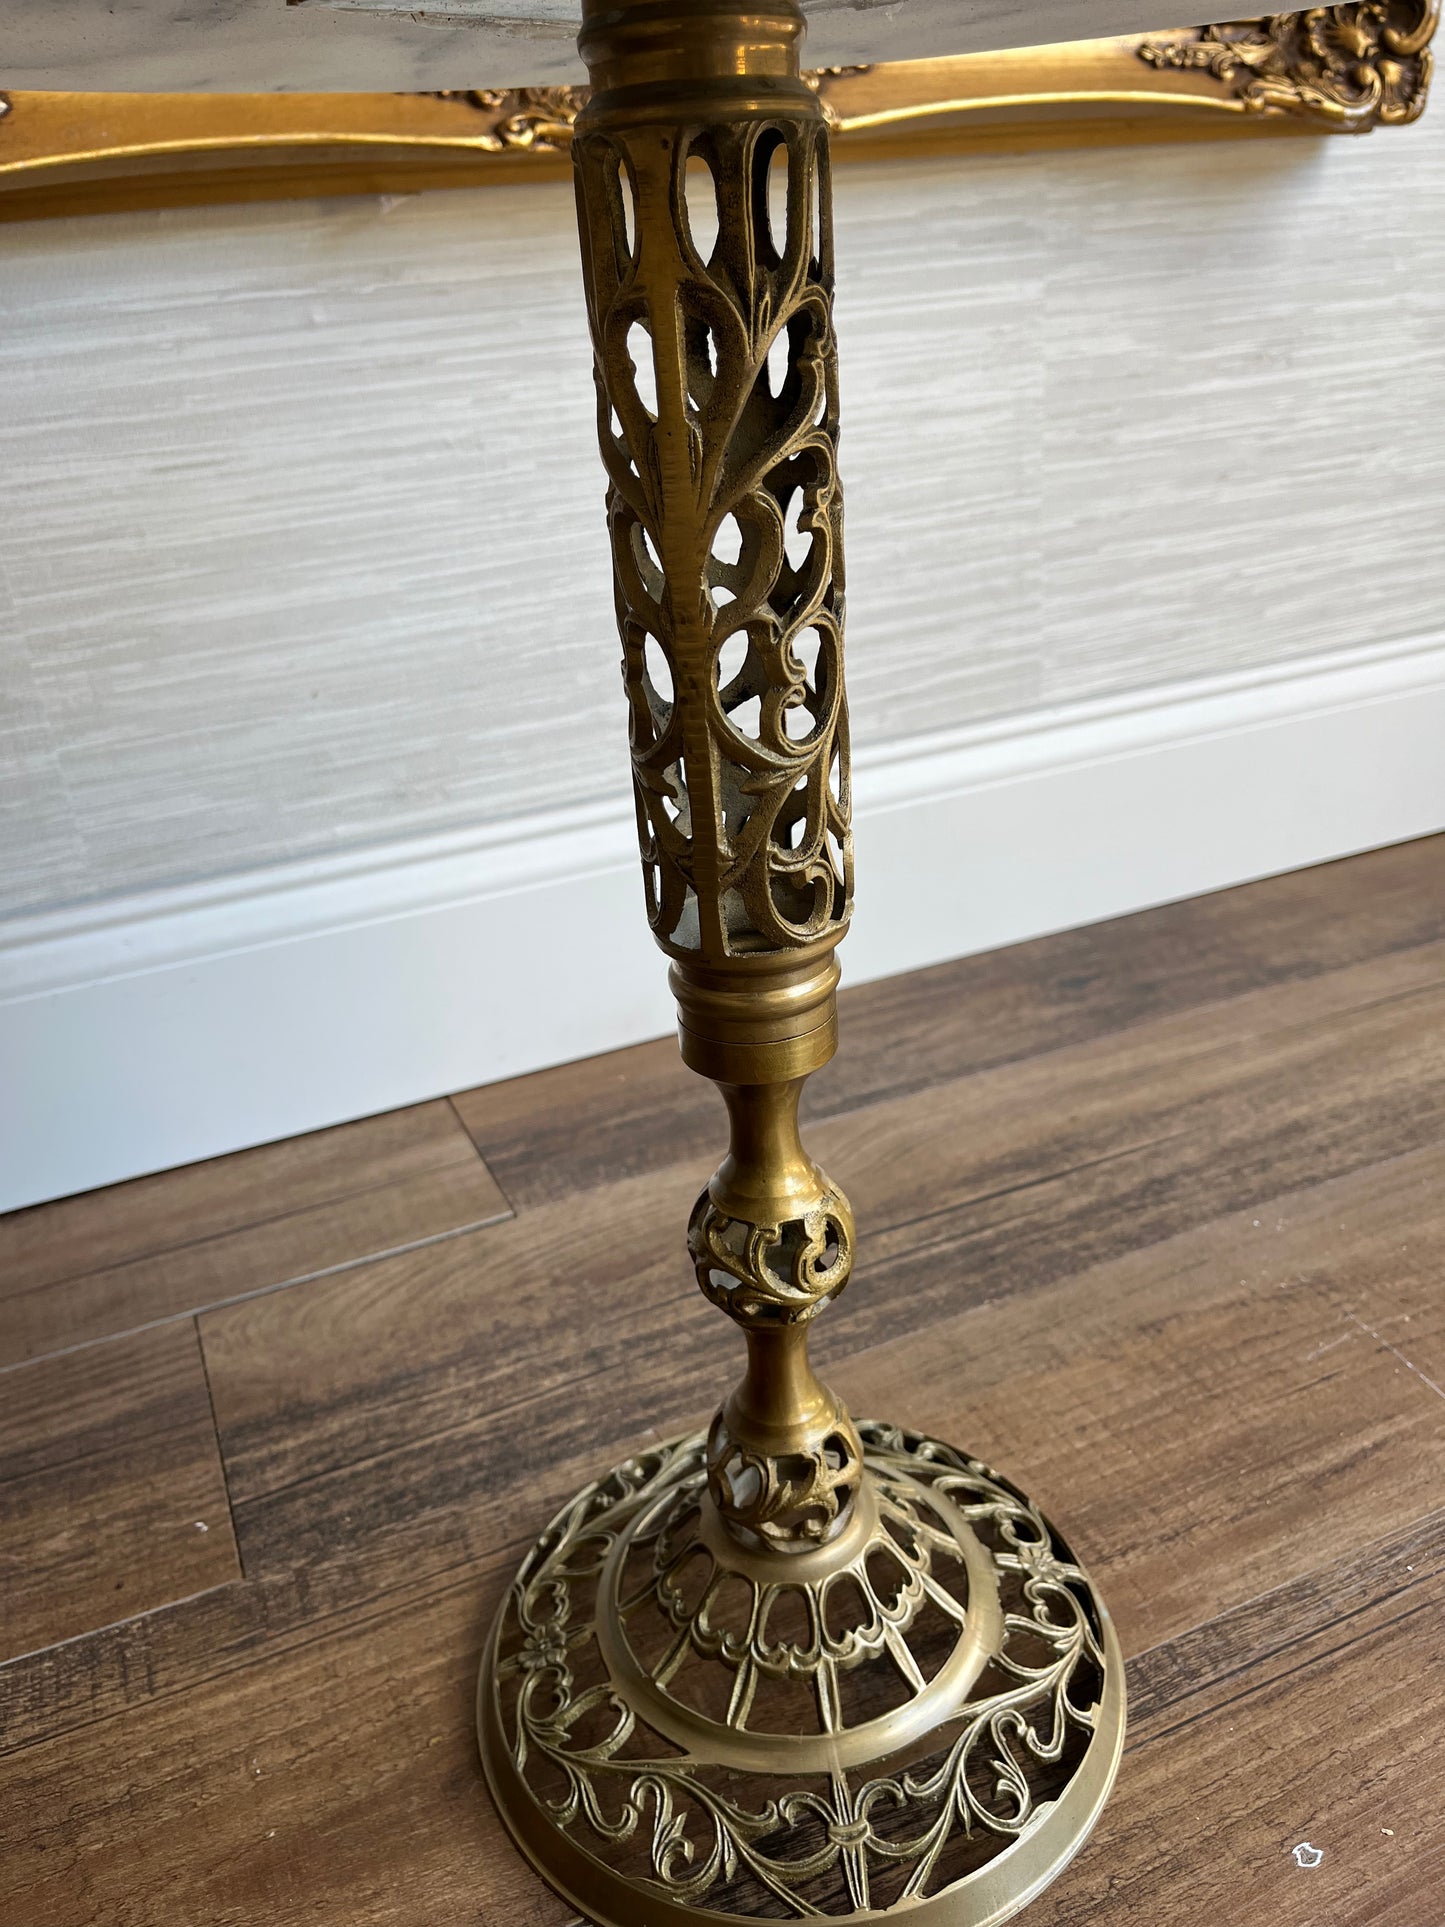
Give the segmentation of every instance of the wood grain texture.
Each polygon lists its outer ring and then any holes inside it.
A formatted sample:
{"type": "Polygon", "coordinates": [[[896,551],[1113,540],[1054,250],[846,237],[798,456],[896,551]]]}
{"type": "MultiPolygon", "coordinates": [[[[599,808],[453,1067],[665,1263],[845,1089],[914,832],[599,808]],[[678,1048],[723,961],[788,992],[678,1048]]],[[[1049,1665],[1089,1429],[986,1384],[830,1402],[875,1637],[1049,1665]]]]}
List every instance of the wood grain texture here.
{"type": "Polygon", "coordinates": [[[508,1203],[446,1103],[439,1101],[0,1217],[0,1252],[7,1268],[0,1292],[0,1366],[355,1264],[359,1261],[508,1216],[508,1203]]]}
{"type": "Polygon", "coordinates": [[[0,1883],[8,1919],[52,1927],[247,1927],[409,1921],[561,1922],[569,1918],[511,1851],[483,1790],[472,1721],[475,1675],[488,1615],[504,1584],[500,1573],[489,1587],[469,1575],[421,1603],[393,1604],[180,1696],[157,1695],[120,1721],[103,1720],[11,1756],[6,1765],[0,1883]]]}
{"type": "Polygon", "coordinates": [[[1432,1919],[1445,1865],[1440,1837],[1438,1745],[1430,1715],[1445,1691],[1445,1589],[1437,1577],[1272,1655],[1231,1680],[1228,1692],[1186,1697],[1136,1727],[1115,1798],[1078,1865],[1029,1912],[1042,1927],[1073,1927],[1076,1922],[1188,1922],[1245,1917],[1291,1927],[1422,1927],[1432,1919]],[[1313,1869],[1297,1865],[1292,1849],[1302,1841],[1319,1849],[1324,1858],[1313,1869]]]}
{"type": "MultiPolygon", "coordinates": [[[[440,195],[33,223],[7,237],[0,342],[8,399],[0,539],[7,816],[5,912],[54,905],[627,794],[627,764],[571,192],[559,184],[440,195]]],[[[838,318],[845,392],[851,709],[864,753],[978,719],[1421,634],[1445,605],[1438,527],[1445,504],[1445,366],[1436,318],[1445,278],[1445,131],[1430,117],[1378,141],[1249,144],[858,164],[837,180],[838,318]],[[1387,407],[1355,344],[1390,337],[1387,407]]]]}
{"type": "Polygon", "coordinates": [[[1135,1743],[1160,1727],[1170,1709],[1189,1698],[1197,1711],[1212,1702],[1223,1703],[1236,1689],[1235,1682],[1261,1665],[1340,1625],[1355,1623],[1381,1607],[1394,1609],[1412,1602],[1415,1589],[1437,1581],[1445,1571],[1445,1513],[1437,1510],[1328,1564],[1289,1581],[1130,1659],[1128,1674],[1130,1724],[1135,1743]]]}
{"type": "MultiPolygon", "coordinates": [[[[804,1089],[803,1115],[813,1121],[1175,1012],[1445,938],[1445,836],[1380,851],[868,984],[840,993],[841,1051],[804,1089]]],[[[574,1064],[458,1094],[452,1103],[507,1193],[521,1208],[689,1157],[714,1161],[724,1133],[722,1106],[711,1087],[683,1067],[671,1036],[574,1064]]]]}
{"type": "Polygon", "coordinates": [[[930,1328],[926,1346],[899,1337],[840,1363],[830,1376],[855,1410],[898,1411],[903,1400],[919,1427],[953,1438],[1004,1469],[1054,1515],[1100,1579],[1129,1654],[1175,1636],[1342,1553],[1409,1524],[1435,1506],[1445,1485],[1445,1401],[1405,1372],[1383,1345],[1340,1346],[1350,1327],[1315,1269],[1324,1244],[1337,1287],[1361,1292],[1392,1271],[1402,1217],[1437,1268],[1445,1259],[1445,1215],[1436,1215],[1445,1158],[1435,1148],[1273,1200],[1264,1218],[1253,1207],[1068,1278],[1036,1296],[995,1300],[930,1328]]]}
{"type": "Polygon", "coordinates": [[[9,1659],[240,1578],[224,1477],[195,1327],[188,1321],[32,1365],[6,1378],[0,1420],[0,1654],[9,1659]]]}
{"type": "MultiPolygon", "coordinates": [[[[859,1413],[906,1418],[994,1461],[1043,1501],[1099,1579],[1128,1653],[1133,1711],[1125,1768],[1096,1840],[1028,1916],[1056,1927],[1193,1927],[1207,1919],[1428,1927],[1444,1869],[1438,1839],[1445,1466],[1445,940],[1437,933],[1439,845],[1424,844],[901,982],[854,1000],[850,1033],[869,1068],[810,1142],[852,1187],[866,1234],[857,1284],[819,1328],[829,1377],[859,1413]],[[1298,1869],[1289,1850],[1304,1838],[1324,1850],[1319,1869],[1298,1869]]],[[[646,1118],[650,1060],[630,1085],[613,1060],[571,1072],[578,1147],[568,1163],[566,1072],[462,1103],[523,1201],[515,1218],[202,1313],[199,1330],[242,1568],[183,1597],[168,1582],[153,1605],[0,1666],[0,1917],[36,1927],[422,1926],[456,1919],[561,1927],[569,1916],[505,1845],[481,1786],[471,1726],[473,1675],[486,1622],[524,1544],[574,1487],[647,1438],[700,1420],[739,1365],[737,1338],[694,1292],[681,1242],[681,1221],[710,1158],[679,1151],[680,1121],[664,1117],[633,1172],[604,1177],[600,1146],[646,1118]]],[[[23,1478],[65,1482],[72,1460],[141,1453],[158,1369],[127,1348],[195,1346],[189,1320],[15,1370],[0,1445],[23,1478]]],[[[117,1191],[118,1217],[93,1200],[72,1251],[145,1263],[144,1213],[117,1191]]],[[[157,1190],[157,1237],[175,1222],[157,1190]]]]}
{"type": "Polygon", "coordinates": [[[443,1101],[390,1112],[384,1115],[0,1216],[0,1296],[9,1296],[80,1275],[106,1269],[355,1196],[377,1186],[471,1162],[448,1104],[443,1101]]]}
{"type": "MultiPolygon", "coordinates": [[[[1307,1184],[1393,1158],[1445,1127],[1445,944],[1254,992],[874,1105],[814,1126],[809,1147],[851,1195],[861,1226],[857,1283],[838,1312],[819,1322],[817,1351],[826,1362],[994,1299],[1039,1291],[1083,1269],[1307,1184]]],[[[688,1161],[590,1192],[582,1210],[572,1200],[526,1212],[476,1241],[389,1261],[355,1280],[320,1281],[302,1296],[229,1308],[202,1322],[242,1536],[298,1537],[315,1553],[380,1512],[409,1512],[415,1485],[440,1474],[457,1493],[493,1491],[506,1479],[516,1413],[498,1415],[519,1349],[532,1359],[529,1392],[547,1432],[527,1426],[527,1476],[537,1477],[556,1437],[586,1440],[591,1397],[602,1394],[611,1440],[627,1440],[650,1407],[646,1363],[665,1381],[667,1410],[655,1423],[681,1425],[701,1406],[731,1355],[731,1335],[696,1297],[679,1229],[709,1167],[688,1161]],[[323,1336],[343,1314],[362,1343],[338,1356],[323,1336]],[[350,1473],[364,1440],[368,1466],[350,1473]]]]}
{"type": "MultiPolygon", "coordinates": [[[[1351,1327],[1316,1286],[1277,1294],[1251,1210],[1021,1298],[996,1300],[928,1325],[927,1361],[908,1337],[850,1353],[842,1340],[828,1373],[858,1413],[898,1414],[1003,1466],[1060,1514],[1107,1586],[1132,1638],[1168,1638],[1208,1589],[1211,1613],[1275,1582],[1270,1560],[1310,1557],[1311,1517],[1298,1511],[1302,1480],[1329,1487],[1341,1530],[1375,1537],[1388,1516],[1403,1520],[1430,1506],[1445,1475],[1445,1408],[1381,1346],[1362,1346],[1341,1370],[1310,1355],[1351,1327]],[[1181,1488],[1206,1476],[1193,1461],[1199,1427],[1219,1429],[1217,1482],[1199,1518],[1166,1525],[1181,1488]],[[1262,1520],[1259,1543],[1237,1539],[1240,1508],[1262,1520]],[[1378,1453],[1390,1460],[1399,1490],[1381,1492],[1378,1453]],[[1177,1451],[1174,1479],[1158,1481],[1161,1462],[1177,1451]],[[1067,1422],[1041,1429],[1039,1411],[1067,1414],[1067,1422]],[[1261,1486],[1240,1482],[1257,1452],[1261,1486]]],[[[704,1419],[717,1386],[738,1370],[736,1346],[683,1303],[667,1338],[656,1332],[657,1284],[641,1280],[633,1302],[619,1298],[569,1376],[546,1355],[568,1317],[541,1327],[525,1389],[497,1360],[519,1344],[493,1313],[478,1344],[466,1347],[446,1298],[467,1276],[384,1285],[356,1311],[373,1366],[330,1381],[295,1320],[263,1351],[253,1315],[273,1306],[239,1307],[208,1318],[206,1340],[241,1543],[249,1569],[346,1557],[382,1541],[414,1571],[513,1536],[522,1507],[539,1523],[595,1465],[624,1456],[651,1427],[663,1435],[704,1419]],[[298,1361],[264,1379],[261,1359],[298,1361]]],[[[1423,1152],[1427,1169],[1400,1160],[1391,1187],[1374,1170],[1293,1200],[1305,1223],[1297,1240],[1273,1232],[1265,1248],[1306,1249],[1340,1213],[1360,1219],[1360,1250],[1341,1254],[1341,1271],[1365,1279],[1388,1260],[1403,1196],[1426,1260],[1442,1258],[1441,1233],[1425,1236],[1421,1201],[1445,1174],[1445,1163],[1423,1152]]],[[[493,1235],[479,1242],[469,1282],[483,1304],[495,1296],[483,1259],[493,1235]]]]}

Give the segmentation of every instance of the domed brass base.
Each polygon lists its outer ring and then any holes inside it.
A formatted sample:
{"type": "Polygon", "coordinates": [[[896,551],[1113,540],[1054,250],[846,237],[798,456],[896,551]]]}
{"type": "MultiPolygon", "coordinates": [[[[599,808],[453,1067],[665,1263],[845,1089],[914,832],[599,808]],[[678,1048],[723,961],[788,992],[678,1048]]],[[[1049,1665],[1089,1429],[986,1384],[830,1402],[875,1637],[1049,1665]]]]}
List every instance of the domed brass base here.
{"type": "Polygon", "coordinates": [[[559,1894],[603,1927],[720,1927],[809,1916],[925,1927],[989,1927],[1012,1916],[1057,1875],[1088,1836],[1116,1773],[1124,1731],[1124,1666],[1107,1612],[1059,1536],[1012,1485],[952,1448],[895,1428],[861,1422],[865,1478],[839,1533],[796,1554],[743,1548],[718,1518],[707,1490],[702,1432],[637,1456],[585,1490],[557,1516],[524,1562],[491,1634],[478,1685],[480,1752],[496,1802],[518,1845],[559,1894]]]}

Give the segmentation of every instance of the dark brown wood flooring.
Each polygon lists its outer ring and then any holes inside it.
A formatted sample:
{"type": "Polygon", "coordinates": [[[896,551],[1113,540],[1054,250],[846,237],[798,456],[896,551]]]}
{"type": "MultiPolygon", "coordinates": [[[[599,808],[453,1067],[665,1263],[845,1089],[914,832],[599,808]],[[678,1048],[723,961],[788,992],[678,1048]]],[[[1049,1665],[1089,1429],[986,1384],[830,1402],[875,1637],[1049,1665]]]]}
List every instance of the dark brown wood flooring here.
{"type": "MultiPolygon", "coordinates": [[[[1133,1716],[1120,1784],[1093,1843],[1027,1917],[1037,1927],[1439,1927],[1445,1911],[1445,839],[1436,837],[845,993],[842,1055],[809,1089],[810,1146],[854,1198],[862,1240],[855,1284],[818,1329],[818,1355],[855,1412],[922,1425],[1001,1466],[1054,1513],[1107,1592],[1129,1659],[1133,1716]]],[[[471,1695],[483,1630],[520,1552],[564,1496],[643,1440],[700,1421],[739,1366],[737,1337],[692,1288],[681,1227],[722,1139],[721,1104],[664,1041],[0,1219],[0,1922],[5,1927],[561,1926],[570,1916],[512,1853],[487,1802],[474,1750],[471,1695]]]]}

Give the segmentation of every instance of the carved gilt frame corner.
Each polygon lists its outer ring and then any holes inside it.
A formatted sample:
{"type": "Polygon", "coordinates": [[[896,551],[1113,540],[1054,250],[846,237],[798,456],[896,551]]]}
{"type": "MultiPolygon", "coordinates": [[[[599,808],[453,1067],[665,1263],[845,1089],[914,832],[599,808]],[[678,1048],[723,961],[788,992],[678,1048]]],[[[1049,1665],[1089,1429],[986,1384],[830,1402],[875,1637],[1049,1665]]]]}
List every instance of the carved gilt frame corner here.
{"type": "MultiPolygon", "coordinates": [[[[1441,0],[1353,0],[1344,4],[1201,27],[936,60],[817,70],[810,77],[833,129],[837,158],[869,158],[902,151],[992,150],[1255,135],[1357,134],[1418,120],[1427,102],[1441,0]]],[[[187,95],[0,93],[0,220],[148,207],[331,194],[390,192],[558,177],[571,173],[567,151],[585,88],[556,86],[430,94],[187,95]]]]}

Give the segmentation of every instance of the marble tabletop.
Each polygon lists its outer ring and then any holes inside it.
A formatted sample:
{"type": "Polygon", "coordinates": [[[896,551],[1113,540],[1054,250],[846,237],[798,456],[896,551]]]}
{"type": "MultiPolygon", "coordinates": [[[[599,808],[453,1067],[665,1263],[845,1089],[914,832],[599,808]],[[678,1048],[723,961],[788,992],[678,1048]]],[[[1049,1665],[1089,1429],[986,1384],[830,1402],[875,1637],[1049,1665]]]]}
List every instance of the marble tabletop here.
{"type": "MultiPolygon", "coordinates": [[[[424,90],[584,80],[574,46],[581,0],[444,0],[434,10],[392,0],[112,0],[0,0],[0,88],[117,91],[193,91],[424,90]]],[[[1197,24],[1196,15],[1176,21],[1158,0],[802,0],[810,25],[806,59],[811,66],[924,58],[1197,24]]]]}

